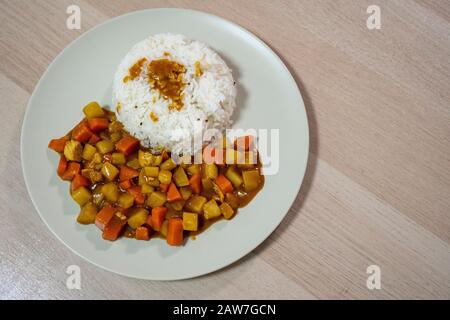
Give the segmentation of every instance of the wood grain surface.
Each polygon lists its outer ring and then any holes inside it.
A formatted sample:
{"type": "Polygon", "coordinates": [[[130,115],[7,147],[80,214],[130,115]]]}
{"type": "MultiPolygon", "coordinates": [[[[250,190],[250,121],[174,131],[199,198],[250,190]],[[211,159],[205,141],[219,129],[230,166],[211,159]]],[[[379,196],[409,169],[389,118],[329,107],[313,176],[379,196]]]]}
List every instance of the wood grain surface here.
{"type": "Polygon", "coordinates": [[[308,1],[152,1],[0,0],[0,81],[2,130],[0,136],[0,298],[162,299],[173,298],[207,299],[262,298],[313,299],[450,298],[450,2],[446,0],[308,1]],[[310,124],[311,146],[307,174],[300,193],[286,218],[270,238],[245,258],[221,271],[195,279],[172,282],[153,282],[126,278],[99,269],[76,256],[57,240],[41,221],[26,192],[21,171],[19,150],[21,122],[29,96],[46,67],[66,45],[93,26],[123,13],[151,7],[180,7],[206,11],[237,23],[259,36],[280,55],[295,77],[304,97],[310,124]],[[80,265],[82,272],[82,290],[69,290],[66,286],[66,267],[72,264],[80,265]],[[78,4],[82,11],[82,30],[66,29],[66,7],[71,4],[78,4]],[[376,3],[381,9],[381,30],[370,30],[366,27],[367,7],[376,3]],[[368,290],[366,268],[373,263],[381,268],[381,290],[368,290]]]}

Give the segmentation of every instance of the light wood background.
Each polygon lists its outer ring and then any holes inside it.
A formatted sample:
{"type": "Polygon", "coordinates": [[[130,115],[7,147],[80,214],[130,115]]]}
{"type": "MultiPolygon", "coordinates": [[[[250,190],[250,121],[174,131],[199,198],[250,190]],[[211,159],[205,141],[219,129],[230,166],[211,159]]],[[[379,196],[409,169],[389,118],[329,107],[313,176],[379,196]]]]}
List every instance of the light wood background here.
{"type": "Polygon", "coordinates": [[[450,0],[342,1],[189,1],[82,1],[70,0],[48,1],[0,0],[0,67],[1,119],[0,148],[0,298],[119,298],[156,299],[179,298],[285,298],[289,299],[356,298],[450,298],[450,0]],[[268,240],[242,260],[218,272],[192,280],[172,282],[153,282],[130,279],[101,270],[72,254],[46,228],[29,200],[24,184],[20,164],[19,144],[21,123],[27,101],[41,75],[55,56],[71,41],[90,28],[112,17],[131,11],[151,7],[182,7],[206,11],[236,22],[261,38],[279,54],[294,75],[303,94],[310,123],[311,145],[309,165],[301,191],[285,220],[268,240]],[[74,2],[82,9],[82,31],[66,30],[66,7],[74,2]],[[78,264],[82,271],[82,290],[66,289],[66,266],[78,264]],[[367,8],[372,3],[381,7],[381,29],[370,31],[366,26],[367,8]],[[381,267],[381,290],[368,290],[366,268],[373,263],[381,267]]]}

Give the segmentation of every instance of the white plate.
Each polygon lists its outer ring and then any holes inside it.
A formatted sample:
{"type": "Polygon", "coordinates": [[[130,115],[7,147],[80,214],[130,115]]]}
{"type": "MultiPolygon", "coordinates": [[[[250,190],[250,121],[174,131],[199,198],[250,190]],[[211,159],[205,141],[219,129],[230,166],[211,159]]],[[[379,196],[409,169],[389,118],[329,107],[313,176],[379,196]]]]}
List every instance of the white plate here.
{"type": "Polygon", "coordinates": [[[205,274],[227,266],[250,252],[268,237],[286,215],[299,190],[305,171],[308,154],[308,126],[304,105],[295,81],[283,63],[271,49],[255,36],[237,25],[213,15],[184,9],[156,9],[135,12],[118,17],[106,22],[85,33],[66,48],[51,64],[38,83],[29,101],[23,123],[21,141],[22,168],[29,194],[40,216],[57,238],[77,254],[101,268],[127,276],[145,279],[162,280],[185,279],[205,274]],[[79,208],[69,196],[69,184],[60,180],[55,173],[58,160],[57,154],[47,149],[49,139],[65,135],[82,117],[82,106],[93,99],[109,106],[111,99],[111,84],[116,67],[130,47],[150,34],[162,32],[179,33],[206,43],[219,52],[232,69],[238,84],[238,109],[234,127],[245,128],[280,128],[280,169],[278,174],[266,177],[265,187],[247,207],[240,209],[238,215],[230,221],[218,222],[194,240],[189,240],[184,247],[169,247],[164,241],[157,239],[148,242],[122,239],[113,243],[103,240],[99,231],[94,225],[84,226],[75,223],[79,208]]]}

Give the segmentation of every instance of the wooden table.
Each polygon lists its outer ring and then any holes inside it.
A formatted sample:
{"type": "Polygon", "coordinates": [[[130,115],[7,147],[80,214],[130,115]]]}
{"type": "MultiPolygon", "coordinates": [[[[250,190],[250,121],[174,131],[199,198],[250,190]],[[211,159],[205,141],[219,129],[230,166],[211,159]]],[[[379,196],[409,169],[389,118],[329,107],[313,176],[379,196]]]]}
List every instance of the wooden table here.
{"type": "Polygon", "coordinates": [[[0,0],[0,79],[2,131],[0,137],[0,218],[0,298],[138,298],[158,299],[163,298],[285,298],[289,299],[342,298],[450,298],[450,2],[443,0],[375,1],[381,9],[381,29],[369,30],[365,24],[369,15],[366,10],[374,1],[151,1],[94,1],[74,0],[50,1],[0,0]],[[173,282],[152,282],[126,278],[99,269],[74,255],[53,236],[40,219],[27,194],[22,177],[19,151],[21,122],[27,101],[41,75],[57,54],[71,41],[90,28],[110,18],[134,10],[162,6],[191,8],[212,13],[238,23],[264,40],[280,55],[295,77],[304,97],[310,124],[311,144],[308,170],[300,193],[286,218],[268,240],[242,260],[218,272],[195,279],[173,282]],[[82,12],[82,30],[66,29],[66,7],[73,3],[78,4],[82,12]],[[80,266],[82,273],[82,290],[68,290],[66,268],[73,264],[80,266]],[[381,289],[369,290],[366,285],[368,265],[378,265],[381,271],[381,289]]]}

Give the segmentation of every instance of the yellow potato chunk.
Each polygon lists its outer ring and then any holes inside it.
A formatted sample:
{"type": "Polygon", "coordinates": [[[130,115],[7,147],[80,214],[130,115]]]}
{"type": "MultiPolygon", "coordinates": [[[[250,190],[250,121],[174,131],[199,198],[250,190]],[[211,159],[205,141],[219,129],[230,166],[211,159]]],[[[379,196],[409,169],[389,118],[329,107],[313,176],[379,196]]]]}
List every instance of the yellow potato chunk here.
{"type": "Polygon", "coordinates": [[[193,164],[189,166],[188,166],[186,170],[187,170],[190,175],[193,175],[200,172],[201,170],[201,168],[199,164],[193,164]]]}
{"type": "Polygon", "coordinates": [[[225,176],[231,181],[231,182],[235,188],[238,188],[243,182],[242,176],[241,175],[236,168],[237,167],[231,166],[227,169],[225,176]]]}
{"type": "Polygon", "coordinates": [[[106,200],[112,203],[114,203],[118,200],[119,196],[119,191],[118,186],[114,183],[107,183],[101,187],[101,192],[106,200]]]}
{"type": "Polygon", "coordinates": [[[81,145],[81,143],[75,140],[70,140],[66,142],[64,149],[64,155],[68,161],[78,161],[78,162],[82,160],[82,156],[83,148],[81,145]]]}
{"type": "Polygon", "coordinates": [[[153,166],[149,167],[143,167],[145,176],[150,177],[158,177],[159,173],[159,167],[153,166]]]}
{"type": "Polygon", "coordinates": [[[150,193],[154,192],[154,187],[149,185],[150,184],[145,183],[141,185],[141,192],[144,194],[152,194],[150,193]]]}
{"type": "Polygon", "coordinates": [[[170,184],[172,179],[172,173],[168,170],[163,169],[163,170],[160,171],[158,177],[159,181],[164,184],[170,184]]]}
{"type": "Polygon", "coordinates": [[[88,119],[93,118],[103,117],[105,116],[105,112],[97,102],[90,102],[90,103],[86,105],[83,109],[84,114],[85,114],[88,119]]]}
{"type": "Polygon", "coordinates": [[[184,170],[180,165],[175,171],[173,175],[174,180],[176,185],[179,187],[188,186],[189,184],[189,180],[184,170]]]}
{"type": "Polygon", "coordinates": [[[156,207],[163,206],[166,201],[166,195],[164,192],[156,191],[152,193],[151,193],[146,202],[146,205],[153,208],[156,207]]]}
{"type": "Polygon", "coordinates": [[[81,187],[72,192],[72,197],[80,206],[84,206],[90,199],[91,198],[91,194],[89,190],[88,189],[84,187],[81,187]]]}
{"type": "Polygon", "coordinates": [[[115,165],[124,165],[126,162],[126,158],[124,154],[122,153],[113,153],[111,157],[111,162],[115,165]]]}
{"type": "Polygon", "coordinates": [[[153,155],[149,152],[148,152],[140,150],[138,152],[138,160],[141,167],[144,167],[151,166],[153,161],[153,155]]]}
{"type": "Polygon", "coordinates": [[[205,177],[210,179],[214,180],[217,178],[218,174],[218,169],[216,165],[217,164],[212,163],[210,164],[204,164],[204,169],[205,177]]]}
{"type": "Polygon", "coordinates": [[[133,211],[127,222],[130,227],[134,229],[138,228],[139,227],[145,223],[147,219],[149,213],[146,209],[142,208],[137,208],[137,209],[133,211]]]}
{"type": "Polygon", "coordinates": [[[134,202],[134,198],[131,194],[127,193],[121,193],[118,199],[118,205],[122,208],[126,209],[132,207],[134,202]]]}
{"type": "Polygon", "coordinates": [[[212,199],[203,205],[203,211],[205,219],[211,219],[219,217],[221,215],[221,211],[217,203],[214,199],[212,199]]]}
{"type": "Polygon", "coordinates": [[[183,229],[189,231],[197,231],[198,229],[198,214],[189,212],[183,212],[183,229]]]}
{"type": "Polygon", "coordinates": [[[220,205],[220,210],[223,216],[227,219],[231,219],[234,213],[234,211],[233,209],[228,203],[224,202],[220,205]]]}
{"type": "Polygon", "coordinates": [[[184,200],[188,200],[192,194],[192,189],[188,186],[184,186],[186,187],[181,187],[180,190],[181,195],[183,199],[184,200]]]}
{"type": "Polygon", "coordinates": [[[82,158],[88,161],[89,161],[93,159],[95,154],[97,151],[97,149],[93,146],[90,144],[85,144],[82,154],[82,158]]]}
{"type": "Polygon", "coordinates": [[[204,205],[205,204],[207,200],[205,197],[197,195],[194,196],[193,196],[186,202],[185,206],[187,210],[197,213],[201,213],[204,205]]]}
{"type": "Polygon", "coordinates": [[[160,168],[163,170],[171,170],[177,167],[176,163],[174,162],[172,158],[170,158],[168,159],[160,165],[160,168]]]}
{"type": "Polygon", "coordinates": [[[119,171],[115,166],[108,162],[105,162],[102,167],[101,171],[105,178],[109,180],[109,181],[113,181],[119,173],[119,171]]]}
{"type": "Polygon", "coordinates": [[[102,140],[96,143],[97,150],[102,154],[105,154],[113,151],[114,149],[114,144],[112,141],[108,140],[102,140]]]}
{"type": "Polygon", "coordinates": [[[81,224],[93,224],[95,221],[96,216],[97,212],[97,207],[91,202],[87,202],[82,208],[77,218],[77,222],[81,224]]]}
{"type": "Polygon", "coordinates": [[[248,192],[256,189],[260,186],[261,180],[260,174],[259,174],[258,170],[248,170],[242,172],[243,181],[245,190],[248,192]]]}

